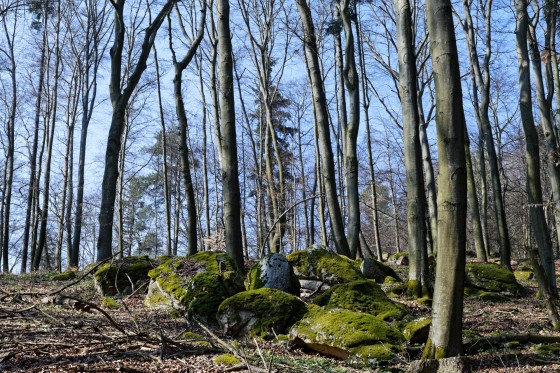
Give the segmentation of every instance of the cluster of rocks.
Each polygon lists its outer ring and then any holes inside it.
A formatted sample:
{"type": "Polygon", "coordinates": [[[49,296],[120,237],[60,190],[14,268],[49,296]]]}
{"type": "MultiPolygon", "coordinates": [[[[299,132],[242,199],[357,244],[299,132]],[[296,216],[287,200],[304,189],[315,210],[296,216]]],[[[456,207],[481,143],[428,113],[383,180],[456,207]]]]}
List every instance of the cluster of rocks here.
{"type": "MultiPolygon", "coordinates": [[[[405,348],[406,344],[418,344],[426,342],[431,322],[429,318],[414,318],[408,314],[406,307],[388,297],[379,284],[403,286],[402,281],[392,268],[371,258],[355,261],[319,246],[286,255],[272,254],[265,257],[252,267],[244,277],[236,271],[228,256],[221,252],[202,252],[186,257],[163,257],[153,260],[147,257],[132,257],[105,264],[96,271],[94,277],[96,286],[104,296],[128,294],[147,284],[145,303],[148,307],[162,308],[219,327],[226,335],[257,337],[268,339],[287,339],[328,355],[343,359],[353,355],[372,361],[387,360],[405,348]]],[[[512,273],[504,274],[500,266],[486,265],[467,265],[467,287],[480,296],[484,293],[516,295],[520,289],[512,273]]],[[[401,264],[406,255],[400,255],[401,264]]]]}

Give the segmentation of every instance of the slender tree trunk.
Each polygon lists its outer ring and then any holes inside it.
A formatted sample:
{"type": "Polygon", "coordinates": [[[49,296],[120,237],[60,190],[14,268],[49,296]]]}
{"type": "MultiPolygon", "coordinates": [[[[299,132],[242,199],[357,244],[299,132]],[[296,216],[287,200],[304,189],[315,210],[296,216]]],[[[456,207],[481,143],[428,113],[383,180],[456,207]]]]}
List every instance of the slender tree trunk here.
{"type": "Polygon", "coordinates": [[[427,250],[426,243],[425,206],[425,195],[422,164],[422,159],[419,136],[419,111],[418,111],[416,62],[413,42],[412,25],[412,13],[409,0],[397,0],[395,6],[397,25],[397,41],[399,69],[399,90],[402,108],[404,132],[404,149],[407,195],[408,250],[410,260],[409,269],[408,292],[419,298],[428,294],[429,283],[427,250]]]}
{"type": "Polygon", "coordinates": [[[468,202],[472,223],[475,247],[476,255],[478,261],[485,262],[487,261],[486,249],[484,245],[483,235],[481,222],[479,205],[477,196],[470,149],[470,141],[467,129],[465,126],[465,155],[467,176],[467,180],[468,202]]]}
{"type": "Polygon", "coordinates": [[[328,121],[328,113],[324,85],[321,75],[317,49],[317,44],[315,30],[313,25],[311,12],[305,0],[296,0],[297,7],[299,12],[302,23],[305,52],[309,71],[310,84],[314,103],[321,158],[322,173],[327,203],[331,219],[331,225],[334,235],[336,248],[338,253],[350,257],[351,255],[347,239],[345,235],[342,214],[337,199],[337,193],[334,163],[334,158],[332,152],[328,121]]]}
{"type": "Polygon", "coordinates": [[[233,63],[229,19],[230,9],[228,0],[217,0],[217,10],[220,17],[217,25],[218,51],[220,72],[219,76],[220,88],[220,123],[217,129],[221,163],[220,166],[222,182],[223,210],[226,251],[233,261],[238,270],[244,271],[243,247],[241,229],[241,199],[239,183],[237,146],[233,76],[233,63]]]}
{"type": "MultiPolygon", "coordinates": [[[[529,35],[529,23],[527,11],[528,4],[527,0],[516,0],[515,4],[517,25],[516,34],[518,61],[518,70],[520,99],[519,103],[522,122],[525,136],[527,171],[527,191],[531,224],[538,246],[538,254],[532,254],[531,249],[527,247],[532,256],[535,274],[546,302],[549,303],[549,316],[552,320],[556,328],[560,327],[558,320],[558,314],[553,300],[558,298],[554,268],[554,258],[549,230],[546,219],[543,203],[540,170],[539,140],[534,121],[530,74],[529,69],[530,59],[527,41],[532,39],[529,35]]],[[[532,66],[537,77],[542,62],[533,55],[532,65],[538,64],[539,67],[532,66]]],[[[537,85],[537,95],[542,95],[539,90],[542,86],[537,85]]],[[[544,103],[538,99],[539,106],[544,103]]],[[[550,142],[553,135],[549,133],[550,142]]],[[[556,162],[550,158],[548,162],[556,162]]],[[[547,147],[551,145],[549,141],[547,147]]],[[[547,152],[551,150],[547,148],[547,152]]]]}
{"type": "Polygon", "coordinates": [[[428,358],[442,358],[460,355],[462,351],[463,292],[465,273],[466,217],[467,204],[466,171],[464,147],[465,119],[462,102],[461,81],[451,5],[450,0],[427,0],[427,16],[436,92],[436,101],[437,113],[436,117],[438,152],[438,250],[436,276],[433,301],[432,324],[423,357],[428,358]]]}
{"type": "MultiPolygon", "coordinates": [[[[35,105],[34,130],[32,147],[31,151],[30,168],[30,177],[27,201],[25,224],[23,236],[22,262],[21,267],[21,273],[25,273],[27,270],[28,255],[30,243],[30,228],[34,224],[32,219],[34,202],[38,194],[37,175],[37,156],[40,120],[44,80],[45,74],[45,64],[47,44],[47,37],[48,33],[47,26],[48,13],[46,11],[49,1],[45,1],[43,9],[43,24],[42,22],[43,32],[41,46],[41,53],[39,65],[39,74],[35,105]]],[[[34,246],[31,246],[31,259],[34,255],[34,246]]]]}
{"type": "Polygon", "coordinates": [[[116,0],[113,5],[114,9],[114,39],[110,54],[111,58],[111,67],[109,91],[113,110],[105,155],[105,168],[103,177],[101,203],[99,218],[99,234],[97,244],[97,260],[102,261],[112,256],[113,225],[114,209],[116,194],[118,174],[118,159],[121,148],[122,135],[124,127],[126,107],[139,82],[141,77],[147,66],[146,64],[158,30],[177,0],[167,0],[153,21],[145,30],[144,37],[135,66],[126,81],[126,85],[122,88],[122,59],[125,33],[124,14],[124,0],[116,0]]]}
{"type": "MultiPolygon", "coordinates": [[[[11,209],[12,192],[14,173],[15,137],[15,129],[16,113],[18,104],[17,87],[17,73],[16,58],[14,48],[16,26],[17,22],[14,22],[13,30],[11,36],[5,19],[4,18],[2,24],[6,36],[7,48],[9,55],[9,65],[11,96],[11,103],[9,111],[8,120],[6,124],[7,143],[7,147],[5,151],[6,156],[4,174],[4,185],[1,202],[2,206],[2,212],[0,215],[0,230],[0,242],[2,246],[2,271],[6,273],[9,272],[10,223],[11,209]]],[[[22,273],[25,272],[25,263],[28,259],[24,258],[22,264],[22,273]]],[[[14,19],[17,21],[17,13],[14,19]]]]}
{"type": "Polygon", "coordinates": [[[470,5],[469,0],[463,0],[464,8],[466,19],[463,25],[467,38],[467,44],[469,52],[469,60],[471,68],[471,73],[474,77],[473,82],[476,87],[473,93],[477,121],[479,121],[479,128],[482,129],[487,150],[491,177],[496,222],[500,247],[500,253],[501,265],[511,268],[511,246],[505,211],[505,203],[503,197],[498,156],[496,152],[489,116],[490,92],[490,76],[491,40],[491,24],[490,26],[492,6],[492,0],[489,1],[486,7],[485,22],[485,29],[486,33],[485,42],[485,53],[482,69],[479,62],[479,57],[476,48],[476,37],[470,11],[470,5]]]}
{"type": "Polygon", "coordinates": [[[351,0],[341,0],[339,4],[345,36],[345,61],[343,74],[345,83],[349,97],[349,119],[348,123],[343,123],[344,127],[344,158],[348,204],[348,214],[347,233],[348,241],[351,257],[355,258],[359,253],[358,249],[360,245],[359,237],[360,229],[359,186],[358,178],[359,168],[357,152],[357,141],[359,129],[360,117],[359,81],[357,68],[355,58],[355,53],[354,38],[352,26],[352,18],[349,6],[351,0]]]}
{"type": "Polygon", "coordinates": [[[60,49],[60,31],[61,15],[60,2],[58,2],[57,13],[57,20],[55,28],[55,40],[54,45],[55,51],[54,82],[52,94],[53,96],[52,102],[51,123],[49,127],[49,131],[47,143],[47,157],[45,167],[45,172],[43,192],[43,205],[40,218],[40,229],[38,243],[32,265],[33,270],[38,270],[43,252],[48,256],[48,253],[45,248],[46,244],[46,240],[48,219],[50,190],[51,168],[55,129],[57,118],[58,94],[58,83],[60,75],[61,52],[60,49]]]}

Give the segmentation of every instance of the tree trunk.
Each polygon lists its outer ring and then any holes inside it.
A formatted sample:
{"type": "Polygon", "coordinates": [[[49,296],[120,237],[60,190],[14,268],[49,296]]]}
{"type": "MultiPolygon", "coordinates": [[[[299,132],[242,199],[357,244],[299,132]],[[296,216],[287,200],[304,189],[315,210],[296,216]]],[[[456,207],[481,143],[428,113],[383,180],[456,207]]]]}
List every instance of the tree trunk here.
{"type": "Polygon", "coordinates": [[[105,168],[103,178],[101,194],[101,204],[99,216],[99,234],[97,244],[97,261],[102,261],[112,256],[112,248],[113,222],[118,174],[118,159],[121,148],[121,139],[124,127],[125,111],[131,96],[139,82],[141,77],[147,66],[146,64],[158,30],[177,0],[167,0],[155,18],[145,30],[144,37],[135,66],[126,81],[126,85],[122,89],[122,59],[125,33],[124,14],[124,0],[117,0],[114,4],[114,41],[110,52],[111,62],[110,84],[109,88],[111,101],[113,109],[105,154],[105,168]]]}
{"type": "Polygon", "coordinates": [[[233,77],[233,64],[230,25],[229,17],[230,9],[228,0],[216,0],[219,17],[217,28],[219,64],[220,72],[219,76],[220,90],[220,123],[217,131],[219,135],[220,167],[222,183],[223,211],[226,250],[239,271],[244,271],[243,244],[241,230],[241,199],[239,183],[237,147],[233,77]]]}
{"type": "Polygon", "coordinates": [[[343,123],[344,149],[344,159],[348,205],[348,213],[347,232],[348,242],[351,258],[356,258],[360,244],[359,238],[360,228],[359,188],[358,177],[359,167],[357,153],[357,141],[359,129],[360,116],[359,81],[355,57],[354,37],[352,27],[352,16],[349,8],[350,0],[341,0],[339,4],[345,36],[345,61],[343,75],[349,98],[349,119],[348,123],[343,123]]]}
{"type": "MultiPolygon", "coordinates": [[[[40,119],[45,71],[45,64],[47,44],[47,14],[46,10],[48,6],[49,1],[45,1],[43,8],[43,20],[42,24],[43,32],[41,46],[41,53],[39,69],[39,76],[37,88],[37,93],[35,105],[34,130],[32,147],[31,151],[29,188],[28,191],[25,224],[23,238],[22,260],[21,267],[21,273],[25,273],[27,269],[30,235],[30,229],[34,221],[32,218],[34,202],[38,195],[37,174],[37,157],[40,119]]],[[[34,251],[32,246],[31,258],[33,258],[34,251]]]]}
{"type": "MultiPolygon", "coordinates": [[[[519,103],[520,111],[525,138],[527,170],[527,183],[526,187],[529,206],[529,216],[538,247],[538,254],[533,254],[527,245],[528,254],[531,254],[536,277],[545,299],[549,305],[549,315],[558,328],[558,317],[554,302],[550,299],[557,298],[556,287],[556,274],[550,272],[550,263],[554,264],[551,238],[546,219],[543,203],[540,169],[539,139],[534,121],[532,96],[529,66],[529,54],[527,45],[528,27],[527,0],[517,0],[515,3],[517,26],[516,34],[518,61],[519,91],[520,95],[519,103]]],[[[532,61],[540,65],[541,60],[532,61]]]]}
{"type": "Polygon", "coordinates": [[[419,298],[429,294],[428,260],[427,256],[425,214],[425,195],[422,164],[422,157],[419,136],[419,113],[418,109],[416,61],[412,33],[412,13],[409,0],[397,0],[395,4],[397,29],[397,40],[399,71],[399,88],[402,110],[403,129],[407,200],[408,251],[410,260],[408,282],[408,293],[419,298]]]}
{"type": "Polygon", "coordinates": [[[305,0],[296,0],[297,7],[302,23],[304,43],[306,58],[309,69],[309,82],[312,90],[313,102],[315,107],[314,111],[317,125],[321,158],[322,174],[325,189],[325,193],[331,219],[331,226],[334,234],[335,244],[338,253],[350,257],[351,255],[345,234],[341,210],[337,198],[337,193],[333,154],[332,152],[328,120],[327,105],[324,86],[320,71],[315,30],[313,25],[311,12],[305,0]]]}
{"type": "Polygon", "coordinates": [[[462,335],[463,293],[465,273],[466,216],[467,203],[466,170],[464,148],[465,119],[462,102],[461,81],[451,5],[450,0],[427,0],[427,19],[430,38],[430,47],[433,65],[436,93],[436,102],[437,112],[436,117],[439,173],[438,180],[438,249],[436,277],[433,301],[432,324],[428,341],[423,354],[424,358],[444,358],[462,354],[462,335]]]}
{"type": "Polygon", "coordinates": [[[505,211],[505,203],[503,197],[498,157],[495,148],[489,116],[490,92],[490,86],[491,82],[490,77],[491,39],[491,20],[492,0],[490,0],[486,6],[485,21],[485,29],[486,33],[485,42],[485,53],[482,69],[479,62],[479,57],[476,48],[476,37],[470,11],[470,5],[469,0],[463,0],[464,10],[466,18],[463,25],[467,38],[467,44],[469,52],[469,61],[471,68],[471,74],[474,76],[473,83],[476,87],[473,91],[474,102],[476,113],[476,118],[483,133],[488,155],[488,160],[490,168],[496,222],[500,247],[500,253],[501,265],[511,268],[511,246],[505,211]]]}

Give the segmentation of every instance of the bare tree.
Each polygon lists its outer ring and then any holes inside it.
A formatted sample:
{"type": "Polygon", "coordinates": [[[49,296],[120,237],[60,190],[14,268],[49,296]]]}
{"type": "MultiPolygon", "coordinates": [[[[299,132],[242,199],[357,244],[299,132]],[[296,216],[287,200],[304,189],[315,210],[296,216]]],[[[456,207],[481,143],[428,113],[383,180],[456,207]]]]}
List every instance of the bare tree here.
{"type": "Polygon", "coordinates": [[[129,75],[123,88],[122,64],[125,30],[124,5],[126,0],[113,0],[111,4],[114,9],[114,40],[111,49],[111,55],[110,94],[113,110],[105,157],[105,169],[103,178],[101,204],[99,216],[99,223],[100,227],[97,246],[97,260],[101,261],[112,256],[113,221],[118,175],[118,160],[121,147],[121,138],[125,123],[126,107],[146,67],[146,62],[150,54],[157,32],[177,0],[167,0],[155,18],[145,30],[140,52],[133,71],[129,75]]]}

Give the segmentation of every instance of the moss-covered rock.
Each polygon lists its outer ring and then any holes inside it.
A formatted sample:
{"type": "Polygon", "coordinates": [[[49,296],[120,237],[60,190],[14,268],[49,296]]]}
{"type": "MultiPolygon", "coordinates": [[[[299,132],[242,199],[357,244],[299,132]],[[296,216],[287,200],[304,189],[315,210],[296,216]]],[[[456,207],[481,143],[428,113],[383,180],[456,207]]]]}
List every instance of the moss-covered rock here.
{"type": "Polygon", "coordinates": [[[488,263],[483,264],[466,264],[466,273],[465,286],[468,287],[489,292],[498,293],[502,292],[514,295],[518,295],[522,288],[517,281],[513,273],[506,268],[496,264],[488,263]]]}
{"type": "Polygon", "coordinates": [[[292,295],[275,289],[262,288],[260,289],[252,290],[239,293],[225,300],[219,307],[217,317],[219,323],[226,334],[233,336],[256,336],[264,338],[272,338],[276,334],[286,333],[284,332],[307,312],[305,303],[292,295]]]}
{"type": "Polygon", "coordinates": [[[53,275],[52,280],[55,281],[68,281],[76,278],[76,272],[74,271],[67,271],[59,273],[53,275]]]}
{"type": "Polygon", "coordinates": [[[341,255],[335,253],[324,248],[311,247],[305,250],[289,254],[287,258],[300,282],[301,288],[313,291],[324,290],[335,284],[359,280],[364,278],[355,261],[341,255]]]}
{"type": "Polygon", "coordinates": [[[258,263],[253,266],[248,272],[245,279],[246,290],[253,290],[261,288],[270,288],[280,290],[299,296],[300,290],[300,283],[291,265],[283,255],[278,253],[274,253],[266,256],[258,263]]]}
{"type": "Polygon", "coordinates": [[[360,264],[360,269],[365,278],[374,280],[378,283],[384,283],[389,277],[394,281],[402,281],[394,270],[390,267],[372,258],[365,258],[360,264]]]}
{"type": "Polygon", "coordinates": [[[365,359],[387,360],[392,358],[395,352],[401,349],[400,344],[404,341],[404,337],[398,330],[387,323],[371,315],[347,310],[326,310],[312,304],[307,314],[291,328],[290,335],[295,341],[319,352],[340,358],[346,358],[353,353],[365,359]]]}
{"type": "Polygon", "coordinates": [[[148,275],[152,279],[145,302],[147,306],[156,307],[170,307],[183,313],[189,318],[195,316],[209,323],[216,323],[215,316],[221,302],[232,295],[244,290],[242,276],[235,270],[231,261],[225,253],[217,252],[201,252],[188,257],[170,257],[164,258],[159,266],[150,271],[148,275]]]}
{"type": "Polygon", "coordinates": [[[516,280],[520,281],[526,281],[534,279],[534,272],[531,270],[517,270],[513,272],[516,279],[516,280]]]}
{"type": "Polygon", "coordinates": [[[403,329],[403,334],[405,338],[408,342],[412,344],[419,343],[424,343],[427,341],[431,324],[431,318],[421,318],[407,323],[403,329]]]}
{"type": "Polygon", "coordinates": [[[401,320],[407,313],[405,307],[390,300],[380,287],[372,280],[359,280],[351,282],[336,285],[319,296],[315,299],[314,303],[327,309],[345,309],[358,312],[362,312],[370,314],[382,320],[401,320]]]}
{"type": "Polygon", "coordinates": [[[94,273],[94,283],[96,288],[102,296],[114,296],[118,294],[123,295],[131,293],[144,283],[148,282],[148,272],[154,268],[158,262],[152,260],[147,256],[132,256],[121,259],[117,259],[106,263],[100,266],[94,273]]]}

